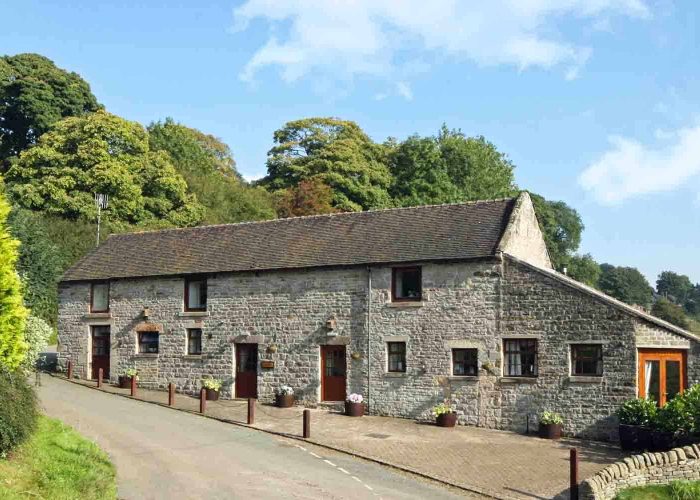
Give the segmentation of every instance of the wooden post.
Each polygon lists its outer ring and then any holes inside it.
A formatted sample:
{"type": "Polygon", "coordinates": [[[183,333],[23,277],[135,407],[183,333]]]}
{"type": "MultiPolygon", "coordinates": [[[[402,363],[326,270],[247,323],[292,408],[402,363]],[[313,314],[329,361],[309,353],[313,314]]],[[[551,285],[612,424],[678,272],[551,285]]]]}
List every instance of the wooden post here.
{"type": "Polygon", "coordinates": [[[130,395],[133,397],[137,396],[136,395],[137,381],[136,383],[137,378],[136,376],[132,376],[131,379],[130,391],[130,395]]]}
{"type": "Polygon", "coordinates": [[[169,383],[168,388],[168,406],[174,406],[175,394],[175,386],[173,383],[169,383]]]}
{"type": "Polygon", "coordinates": [[[248,398],[248,404],[247,423],[248,425],[252,425],[254,424],[255,414],[255,399],[251,398],[248,398]]]}
{"type": "Polygon", "coordinates": [[[579,462],[577,450],[576,448],[570,448],[570,500],[579,500],[579,487],[578,472],[579,462]]]}
{"type": "Polygon", "coordinates": [[[100,388],[102,387],[103,377],[103,370],[104,369],[100,368],[98,370],[97,387],[100,388]]]}
{"type": "Polygon", "coordinates": [[[205,388],[201,388],[200,393],[200,413],[204,414],[206,409],[206,393],[205,388]]]}
{"type": "Polygon", "coordinates": [[[310,438],[310,418],[311,414],[309,409],[305,409],[303,412],[303,438],[307,439],[310,438]]]}
{"type": "Polygon", "coordinates": [[[70,381],[73,377],[73,370],[72,361],[70,360],[68,360],[67,375],[67,377],[70,381]]]}

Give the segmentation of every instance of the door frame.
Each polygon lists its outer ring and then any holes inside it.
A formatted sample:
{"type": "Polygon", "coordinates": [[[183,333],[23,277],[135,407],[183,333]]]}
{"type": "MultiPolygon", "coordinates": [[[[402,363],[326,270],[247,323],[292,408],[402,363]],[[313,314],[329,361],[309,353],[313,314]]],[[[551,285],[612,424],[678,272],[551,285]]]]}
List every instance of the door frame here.
{"type": "Polygon", "coordinates": [[[255,384],[255,394],[254,398],[257,399],[259,391],[258,390],[258,386],[260,354],[260,346],[258,343],[246,342],[239,342],[234,344],[234,371],[233,394],[232,393],[233,398],[239,398],[238,391],[238,381],[239,349],[243,348],[248,349],[255,348],[256,354],[255,384]]]}
{"type": "Polygon", "coordinates": [[[80,358],[85,360],[84,368],[86,372],[84,376],[86,380],[91,380],[92,372],[92,333],[93,327],[106,326],[110,328],[110,371],[112,365],[117,363],[112,363],[112,333],[115,329],[111,321],[99,320],[88,321],[84,327],[86,332],[87,342],[87,350],[80,349],[80,352],[77,354],[79,362],[80,358]]]}
{"type": "Polygon", "coordinates": [[[112,356],[112,324],[92,324],[88,325],[88,347],[87,354],[88,358],[87,373],[87,380],[95,380],[98,378],[93,376],[93,337],[95,328],[109,328],[108,343],[109,352],[107,356],[108,368],[108,372],[105,377],[108,381],[111,377],[111,368],[112,364],[111,360],[112,356]]]}
{"type": "Polygon", "coordinates": [[[344,353],[345,369],[345,385],[344,390],[345,394],[345,398],[347,398],[348,363],[347,360],[347,345],[341,344],[324,344],[319,346],[319,356],[320,378],[320,394],[319,401],[324,402],[332,402],[336,400],[327,400],[324,398],[325,388],[325,363],[324,348],[332,348],[343,349],[344,353]]]}
{"type": "Polygon", "coordinates": [[[665,392],[661,389],[666,387],[666,378],[665,361],[680,361],[680,393],[683,393],[687,387],[687,349],[679,348],[659,347],[661,348],[637,348],[637,389],[638,397],[642,398],[646,397],[645,390],[645,375],[644,362],[648,360],[659,360],[659,387],[660,397],[659,406],[663,406],[667,403],[665,392]]]}

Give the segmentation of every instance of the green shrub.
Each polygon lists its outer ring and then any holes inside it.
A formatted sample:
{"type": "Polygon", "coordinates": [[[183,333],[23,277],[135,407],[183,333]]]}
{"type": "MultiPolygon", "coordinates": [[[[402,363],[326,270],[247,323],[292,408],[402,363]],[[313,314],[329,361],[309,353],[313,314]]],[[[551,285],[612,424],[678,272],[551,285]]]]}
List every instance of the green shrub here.
{"type": "Polygon", "coordinates": [[[38,406],[36,396],[32,388],[27,382],[23,374],[19,371],[11,372],[0,368],[0,456],[4,457],[12,449],[27,439],[35,428],[38,414],[38,406]]]}
{"type": "Polygon", "coordinates": [[[682,394],[687,406],[687,409],[693,417],[693,425],[692,432],[700,435],[700,384],[695,384],[682,394]]]}
{"type": "Polygon", "coordinates": [[[644,398],[636,398],[627,401],[619,408],[617,413],[620,423],[626,425],[649,425],[654,419],[658,410],[656,404],[653,400],[644,398]]]}
{"type": "Polygon", "coordinates": [[[23,366],[26,370],[31,371],[35,370],[37,361],[40,355],[47,347],[49,339],[52,335],[54,331],[49,324],[40,318],[31,315],[26,319],[25,338],[28,348],[23,366]]]}
{"type": "Polygon", "coordinates": [[[656,417],[652,420],[652,427],[656,430],[675,433],[689,433],[693,428],[694,418],[688,407],[686,400],[683,395],[678,395],[657,411],[656,417]]]}

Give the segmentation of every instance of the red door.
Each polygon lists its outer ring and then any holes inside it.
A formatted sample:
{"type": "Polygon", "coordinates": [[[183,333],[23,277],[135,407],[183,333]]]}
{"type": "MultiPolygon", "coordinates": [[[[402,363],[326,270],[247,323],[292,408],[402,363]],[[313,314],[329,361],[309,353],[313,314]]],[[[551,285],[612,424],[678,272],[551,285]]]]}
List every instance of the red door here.
{"type": "Polygon", "coordinates": [[[322,375],[321,379],[322,401],[344,401],[346,397],[346,351],[345,346],[339,345],[327,346],[321,346],[322,375]]]}
{"type": "Polygon", "coordinates": [[[103,378],[108,380],[110,367],[110,326],[93,326],[91,330],[92,342],[92,364],[91,362],[92,370],[91,376],[94,380],[98,378],[98,369],[103,368],[103,378]]]}
{"type": "Polygon", "coordinates": [[[237,398],[257,398],[257,375],[258,353],[258,348],[257,344],[236,344],[236,367],[235,390],[237,398]]]}

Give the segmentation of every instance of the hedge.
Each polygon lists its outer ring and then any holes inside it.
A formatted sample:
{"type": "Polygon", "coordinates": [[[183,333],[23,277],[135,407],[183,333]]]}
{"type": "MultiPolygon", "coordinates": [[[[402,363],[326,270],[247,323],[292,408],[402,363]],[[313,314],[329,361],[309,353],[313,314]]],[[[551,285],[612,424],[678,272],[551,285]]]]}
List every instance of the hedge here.
{"type": "Polygon", "coordinates": [[[34,390],[28,383],[24,375],[19,371],[11,372],[5,369],[0,369],[0,457],[5,457],[10,451],[23,442],[31,435],[36,426],[38,415],[38,403],[34,390]]]}

